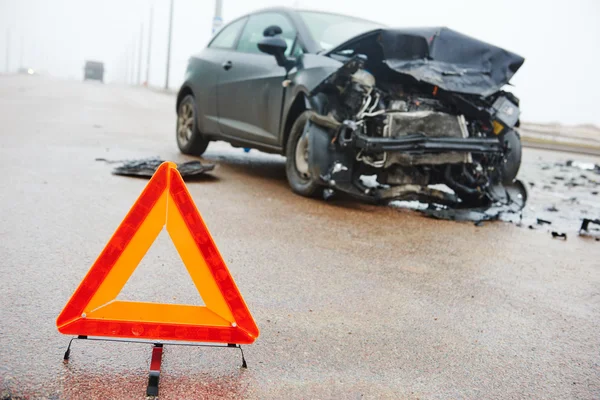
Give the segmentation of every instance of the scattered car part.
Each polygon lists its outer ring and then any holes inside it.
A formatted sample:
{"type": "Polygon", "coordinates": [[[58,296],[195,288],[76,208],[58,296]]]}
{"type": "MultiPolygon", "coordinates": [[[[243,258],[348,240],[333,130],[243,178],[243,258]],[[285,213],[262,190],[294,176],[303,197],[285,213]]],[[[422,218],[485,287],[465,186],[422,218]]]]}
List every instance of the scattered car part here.
{"type": "Polygon", "coordinates": [[[568,160],[565,164],[566,166],[578,168],[582,170],[588,171],[592,171],[597,173],[600,174],[600,165],[589,162],[581,162],[572,160],[568,160]]]}
{"type": "MultiPolygon", "coordinates": [[[[104,161],[110,163],[119,163],[123,164],[113,169],[112,173],[116,175],[131,176],[152,177],[156,170],[156,169],[165,161],[159,158],[151,158],[136,160],[114,161],[98,158],[97,161],[104,161]]],[[[208,172],[213,170],[215,166],[214,164],[203,164],[199,161],[190,161],[177,164],[177,168],[183,178],[191,178],[201,176],[208,172]]]]}
{"type": "Polygon", "coordinates": [[[552,231],[551,234],[553,238],[559,238],[565,240],[567,240],[567,234],[565,233],[559,233],[555,231],[552,231]]]}
{"type": "Polygon", "coordinates": [[[582,224],[579,230],[580,234],[582,231],[586,231],[587,233],[589,226],[589,224],[595,224],[600,226],[600,219],[596,219],[592,220],[592,219],[585,218],[582,220],[582,224]]]}

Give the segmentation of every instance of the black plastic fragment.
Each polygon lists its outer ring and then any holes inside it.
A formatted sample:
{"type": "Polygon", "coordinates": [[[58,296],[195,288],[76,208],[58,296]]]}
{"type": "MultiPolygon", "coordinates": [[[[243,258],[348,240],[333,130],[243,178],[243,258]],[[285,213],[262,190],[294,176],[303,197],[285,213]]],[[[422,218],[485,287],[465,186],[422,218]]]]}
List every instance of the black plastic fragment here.
{"type": "MultiPolygon", "coordinates": [[[[129,176],[146,177],[152,177],[157,169],[165,160],[158,158],[152,158],[136,160],[114,161],[98,158],[97,161],[104,161],[110,163],[122,163],[111,172],[115,175],[129,176]]],[[[177,169],[183,178],[190,178],[202,176],[207,172],[213,170],[215,166],[214,164],[204,164],[196,160],[177,164],[177,169]]]]}
{"type": "Polygon", "coordinates": [[[596,241],[600,241],[600,237],[597,236],[597,232],[600,231],[600,228],[599,228],[594,229],[595,233],[590,233],[590,227],[589,229],[590,224],[598,225],[600,227],[600,218],[596,219],[584,218],[581,222],[581,226],[579,229],[579,235],[582,236],[596,236],[596,241]]]}
{"type": "Polygon", "coordinates": [[[482,222],[498,220],[502,215],[515,214],[520,214],[526,203],[528,195],[524,185],[521,181],[518,180],[509,185],[498,186],[498,189],[493,193],[495,202],[494,204],[476,207],[466,207],[458,205],[454,207],[446,207],[442,208],[432,204],[426,209],[418,211],[431,218],[446,220],[482,222]]]}
{"type": "Polygon", "coordinates": [[[553,223],[550,221],[539,218],[537,218],[537,223],[538,225],[542,225],[546,224],[550,225],[553,223]]]}
{"type": "Polygon", "coordinates": [[[567,240],[567,234],[565,233],[559,233],[555,231],[552,231],[551,233],[553,238],[560,238],[566,240],[567,240]]]}

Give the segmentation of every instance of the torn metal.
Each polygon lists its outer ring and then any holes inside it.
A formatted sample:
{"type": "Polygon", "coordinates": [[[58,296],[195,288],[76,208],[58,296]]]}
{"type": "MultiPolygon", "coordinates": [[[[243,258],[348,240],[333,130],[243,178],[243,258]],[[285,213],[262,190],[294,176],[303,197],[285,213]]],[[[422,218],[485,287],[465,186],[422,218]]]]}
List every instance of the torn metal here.
{"type": "MultiPolygon", "coordinates": [[[[98,158],[97,161],[104,161],[110,163],[120,163],[123,164],[113,169],[112,173],[116,175],[147,177],[152,177],[156,170],[156,169],[165,161],[159,158],[151,158],[135,160],[110,161],[102,158],[98,158]]],[[[192,178],[201,176],[208,172],[213,170],[215,166],[214,164],[204,164],[199,161],[190,161],[177,164],[177,169],[183,178],[192,178]]]]}
{"type": "Polygon", "coordinates": [[[521,161],[521,139],[515,128],[519,126],[519,99],[511,93],[501,90],[525,60],[519,56],[445,28],[419,30],[377,30],[353,39],[327,53],[332,57],[342,61],[344,65],[313,88],[310,94],[311,115],[302,135],[308,142],[307,161],[311,176],[328,189],[345,192],[363,200],[384,203],[396,200],[416,200],[440,206],[429,209],[426,213],[435,217],[457,219],[470,218],[474,212],[477,220],[493,219],[503,212],[517,212],[524,207],[527,196],[524,185],[516,179],[521,161]],[[376,176],[376,185],[364,185],[362,176],[376,176]],[[445,185],[450,191],[433,190],[433,185],[445,185]]]}

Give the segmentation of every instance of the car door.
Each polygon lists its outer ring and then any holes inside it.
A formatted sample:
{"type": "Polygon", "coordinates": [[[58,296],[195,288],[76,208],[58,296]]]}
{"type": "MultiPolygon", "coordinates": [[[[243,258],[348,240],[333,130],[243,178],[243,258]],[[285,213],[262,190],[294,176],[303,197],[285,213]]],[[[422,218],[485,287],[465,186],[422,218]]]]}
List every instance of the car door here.
{"type": "Polygon", "coordinates": [[[195,95],[200,117],[199,121],[200,125],[199,128],[202,132],[210,134],[216,134],[220,133],[220,128],[218,122],[218,95],[217,88],[219,75],[222,70],[222,64],[231,57],[231,53],[235,52],[235,47],[239,36],[247,20],[247,16],[233,21],[226,25],[213,37],[208,45],[199,56],[190,58],[188,67],[186,73],[186,80],[192,88],[195,95]]]}
{"type": "Polygon", "coordinates": [[[263,37],[263,30],[272,25],[278,25],[282,30],[281,36],[288,44],[287,55],[296,50],[292,48],[296,34],[296,30],[291,20],[284,14],[277,12],[265,12],[250,16],[237,43],[236,51],[228,54],[229,58],[223,64],[223,70],[219,73],[218,94],[218,105],[219,125],[222,134],[247,141],[273,146],[277,146],[280,123],[280,116],[284,92],[283,82],[286,76],[285,68],[278,66],[274,56],[263,53],[258,49],[257,44],[263,37]]]}

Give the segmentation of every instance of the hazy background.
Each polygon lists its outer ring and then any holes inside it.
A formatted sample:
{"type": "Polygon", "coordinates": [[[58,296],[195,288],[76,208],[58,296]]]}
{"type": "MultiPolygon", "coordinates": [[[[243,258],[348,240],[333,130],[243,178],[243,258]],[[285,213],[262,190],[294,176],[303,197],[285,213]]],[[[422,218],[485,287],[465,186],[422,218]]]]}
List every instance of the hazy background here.
{"type": "MultiPolygon", "coordinates": [[[[372,0],[365,1],[287,0],[223,0],[224,23],[253,10],[276,5],[325,10],[360,16],[394,26],[446,26],[505,48],[526,57],[525,64],[513,79],[514,90],[522,100],[523,120],[531,122],[558,122],[566,124],[594,124],[600,126],[600,0],[547,1],[542,0],[500,1],[462,0],[394,1],[372,0]]],[[[10,71],[16,71],[22,65],[57,77],[82,80],[85,59],[103,60],[106,68],[106,82],[113,83],[137,82],[140,30],[143,23],[143,41],[141,81],[145,81],[150,5],[154,4],[150,74],[150,85],[164,88],[170,0],[0,0],[0,72],[6,72],[7,41],[10,71]],[[135,69],[133,75],[128,67],[133,65],[135,69]]],[[[181,83],[189,56],[201,50],[210,38],[215,5],[213,0],[175,0],[174,11],[169,88],[176,89],[181,83]]]]}

